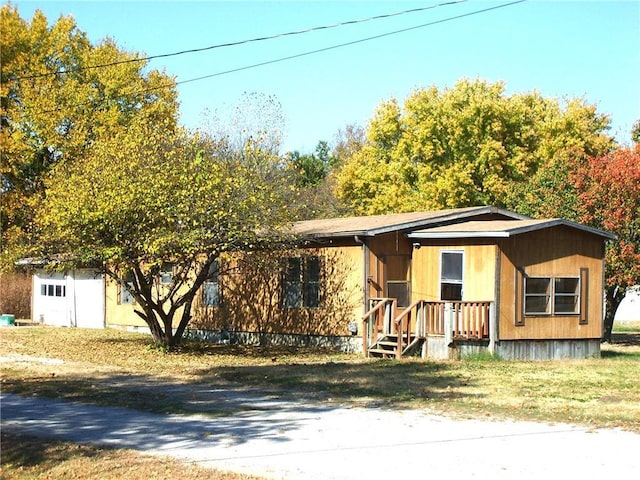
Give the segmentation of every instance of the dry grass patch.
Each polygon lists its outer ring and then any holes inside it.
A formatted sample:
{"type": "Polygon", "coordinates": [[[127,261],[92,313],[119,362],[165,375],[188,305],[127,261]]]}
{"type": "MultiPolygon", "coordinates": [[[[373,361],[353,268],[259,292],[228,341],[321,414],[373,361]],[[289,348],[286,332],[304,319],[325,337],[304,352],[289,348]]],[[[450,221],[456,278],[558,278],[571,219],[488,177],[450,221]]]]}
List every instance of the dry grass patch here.
{"type": "Polygon", "coordinates": [[[188,343],[180,352],[167,354],[151,347],[149,337],[111,330],[94,331],[37,327],[20,327],[2,330],[0,345],[3,355],[20,355],[61,359],[59,364],[15,361],[5,365],[2,374],[3,389],[26,395],[36,394],[102,404],[115,404],[159,412],[175,413],[194,412],[216,415],[230,415],[234,407],[223,407],[215,398],[215,389],[252,389],[258,393],[301,400],[389,408],[418,408],[465,417],[490,417],[576,423],[600,427],[619,427],[640,432],[640,391],[637,381],[640,370],[640,332],[615,333],[613,345],[603,345],[603,359],[543,362],[510,362],[484,358],[455,362],[373,360],[316,349],[266,348],[188,343]]]}
{"type": "Polygon", "coordinates": [[[155,456],[143,455],[127,450],[102,448],[20,435],[10,434],[2,431],[2,454],[0,466],[0,477],[6,480],[75,479],[118,480],[124,478],[131,480],[259,480],[259,477],[223,472],[201,468],[195,465],[155,456]]]}

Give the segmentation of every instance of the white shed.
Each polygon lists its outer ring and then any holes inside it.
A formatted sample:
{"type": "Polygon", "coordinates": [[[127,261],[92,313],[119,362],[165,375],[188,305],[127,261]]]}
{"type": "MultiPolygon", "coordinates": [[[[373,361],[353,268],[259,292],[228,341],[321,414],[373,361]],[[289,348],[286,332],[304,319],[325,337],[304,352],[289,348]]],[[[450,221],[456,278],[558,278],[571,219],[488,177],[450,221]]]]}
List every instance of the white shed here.
{"type": "Polygon", "coordinates": [[[87,328],[105,328],[105,280],[103,275],[90,268],[72,270],[65,272],[51,272],[44,269],[39,269],[34,272],[33,279],[32,308],[32,320],[38,322],[50,325],[87,328]]]}

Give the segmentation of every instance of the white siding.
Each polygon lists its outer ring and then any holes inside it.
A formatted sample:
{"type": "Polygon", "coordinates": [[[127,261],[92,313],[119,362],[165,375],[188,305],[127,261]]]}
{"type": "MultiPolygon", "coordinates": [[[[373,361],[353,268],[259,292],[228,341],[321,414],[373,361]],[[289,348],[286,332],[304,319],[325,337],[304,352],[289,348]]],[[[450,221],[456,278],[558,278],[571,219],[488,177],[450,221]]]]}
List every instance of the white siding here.
{"type": "Polygon", "coordinates": [[[91,269],[81,269],[64,273],[60,272],[49,272],[45,270],[39,270],[33,275],[32,319],[37,322],[56,326],[94,328],[104,328],[105,302],[104,277],[91,269]]]}

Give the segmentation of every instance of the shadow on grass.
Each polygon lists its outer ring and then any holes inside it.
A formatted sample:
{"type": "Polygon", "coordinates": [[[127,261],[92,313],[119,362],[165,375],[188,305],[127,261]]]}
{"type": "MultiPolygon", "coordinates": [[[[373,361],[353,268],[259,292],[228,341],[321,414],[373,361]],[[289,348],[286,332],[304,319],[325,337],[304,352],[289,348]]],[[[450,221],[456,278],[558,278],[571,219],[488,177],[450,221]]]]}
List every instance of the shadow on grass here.
{"type": "Polygon", "coordinates": [[[143,374],[85,373],[40,375],[7,369],[3,372],[3,391],[25,396],[33,395],[107,406],[120,406],[150,412],[167,414],[200,413],[212,416],[225,416],[234,412],[273,408],[270,402],[279,399],[289,401],[301,408],[311,400],[328,408],[330,404],[345,403],[361,406],[379,406],[402,407],[418,400],[448,400],[480,396],[469,391],[475,382],[467,375],[462,375],[449,364],[442,362],[379,360],[379,361],[307,363],[277,363],[262,365],[219,366],[193,369],[189,380],[179,381],[143,374]]]}
{"type": "Polygon", "coordinates": [[[614,332],[612,335],[611,341],[608,345],[613,348],[609,349],[603,349],[601,353],[602,358],[616,358],[634,360],[640,360],[640,333],[634,332],[614,332]],[[616,350],[615,347],[623,347],[625,350],[616,350]]]}
{"type": "Polygon", "coordinates": [[[280,443],[289,440],[281,433],[299,428],[300,423],[348,403],[364,407],[402,407],[417,399],[451,400],[467,396],[463,388],[470,383],[447,371],[446,364],[422,362],[377,361],[358,363],[297,364],[229,367],[225,366],[201,370],[190,382],[168,381],[145,375],[102,374],[89,377],[80,375],[28,376],[21,372],[3,371],[2,419],[11,428],[26,429],[25,434],[35,434],[28,429],[45,428],[47,437],[69,438],[80,443],[97,439],[102,443],[130,448],[133,442],[148,449],[162,448],[168,438],[185,438],[187,448],[195,448],[204,439],[214,445],[231,441],[236,445],[259,437],[280,443]],[[199,413],[199,417],[165,417],[173,413],[199,413]],[[141,414],[130,410],[103,407],[127,407],[152,413],[141,414]],[[77,402],[88,404],[80,408],[77,402]],[[48,398],[67,400],[62,402],[48,398]]]}
{"type": "Polygon", "coordinates": [[[54,440],[18,435],[7,432],[3,430],[1,434],[2,452],[2,465],[9,466],[31,467],[41,465],[54,465],[68,461],[73,457],[86,457],[91,458],[99,456],[97,451],[90,448],[82,448],[71,449],[54,440]]]}
{"type": "Polygon", "coordinates": [[[625,346],[627,347],[636,346],[640,347],[640,332],[613,332],[612,335],[612,344],[617,345],[625,346]]]}
{"type": "Polygon", "coordinates": [[[473,381],[459,375],[446,363],[414,361],[379,360],[364,362],[330,362],[319,364],[298,364],[228,367],[200,370],[199,375],[204,382],[213,377],[230,383],[246,385],[255,388],[276,391],[283,395],[291,394],[296,396],[318,401],[329,400],[336,402],[346,402],[364,406],[404,406],[417,399],[445,400],[467,396],[478,396],[465,392],[473,381]]]}

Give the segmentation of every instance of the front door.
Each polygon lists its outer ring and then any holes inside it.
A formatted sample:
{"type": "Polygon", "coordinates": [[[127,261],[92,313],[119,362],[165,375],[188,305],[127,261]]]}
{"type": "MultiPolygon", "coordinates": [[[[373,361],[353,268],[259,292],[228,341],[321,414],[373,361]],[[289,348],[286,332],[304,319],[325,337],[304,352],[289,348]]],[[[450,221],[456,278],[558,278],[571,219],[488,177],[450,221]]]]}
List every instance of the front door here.
{"type": "Polygon", "coordinates": [[[410,265],[411,263],[409,255],[388,255],[383,258],[383,273],[384,297],[393,298],[397,299],[397,304],[399,308],[405,308],[409,306],[411,302],[410,275],[410,265]]]}

